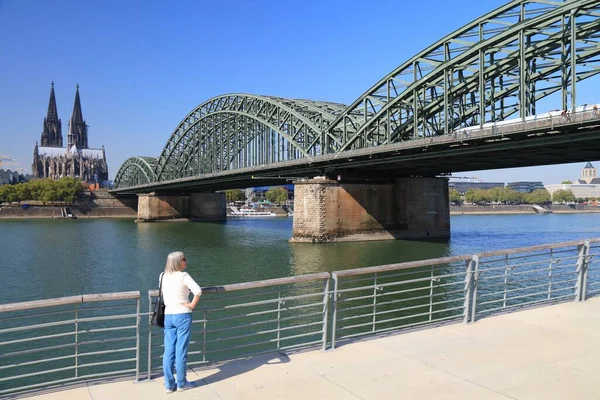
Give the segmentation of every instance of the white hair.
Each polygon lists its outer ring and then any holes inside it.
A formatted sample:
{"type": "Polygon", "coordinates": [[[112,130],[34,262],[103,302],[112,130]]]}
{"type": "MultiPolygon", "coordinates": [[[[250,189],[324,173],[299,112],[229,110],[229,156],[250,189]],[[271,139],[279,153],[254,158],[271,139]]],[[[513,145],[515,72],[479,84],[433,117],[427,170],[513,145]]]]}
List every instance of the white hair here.
{"type": "Polygon", "coordinates": [[[173,252],[168,255],[166,264],[164,272],[167,274],[178,272],[180,271],[181,260],[182,261],[185,257],[182,251],[175,251],[177,252],[173,252]]]}

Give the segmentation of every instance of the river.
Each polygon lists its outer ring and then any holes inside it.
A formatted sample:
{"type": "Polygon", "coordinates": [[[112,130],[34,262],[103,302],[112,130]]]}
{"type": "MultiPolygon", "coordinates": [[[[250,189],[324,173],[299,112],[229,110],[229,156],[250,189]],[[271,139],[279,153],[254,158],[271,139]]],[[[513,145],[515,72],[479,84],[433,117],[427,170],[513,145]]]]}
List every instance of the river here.
{"type": "Polygon", "coordinates": [[[164,266],[167,253],[181,249],[188,260],[188,272],[204,286],[218,285],[407,261],[574,240],[600,236],[600,214],[554,214],[550,215],[463,215],[451,217],[451,239],[447,241],[391,241],[319,244],[288,244],[292,228],[292,218],[256,219],[231,219],[224,223],[135,223],[131,220],[106,219],[50,220],[0,220],[1,259],[3,288],[0,295],[0,303],[7,303],[81,294],[138,290],[143,293],[157,286],[157,278],[164,266]]]}

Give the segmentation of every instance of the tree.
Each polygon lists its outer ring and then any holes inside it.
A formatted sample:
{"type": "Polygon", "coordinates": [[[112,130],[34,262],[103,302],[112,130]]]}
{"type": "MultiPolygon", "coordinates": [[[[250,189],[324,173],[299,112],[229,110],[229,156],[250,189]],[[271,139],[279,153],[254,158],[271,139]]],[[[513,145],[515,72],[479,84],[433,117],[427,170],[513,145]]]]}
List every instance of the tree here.
{"type": "Polygon", "coordinates": [[[562,189],[555,191],[552,196],[552,199],[554,202],[561,203],[575,202],[576,198],[571,190],[565,190],[562,189]]]}
{"type": "Polygon", "coordinates": [[[562,181],[561,184],[572,184],[572,181],[568,180],[564,181],[562,181]]]}
{"type": "Polygon", "coordinates": [[[526,202],[530,204],[543,204],[547,203],[551,201],[551,196],[549,192],[545,189],[537,189],[532,192],[526,195],[525,198],[526,202]]]}
{"type": "Polygon", "coordinates": [[[449,193],[449,201],[454,204],[461,204],[462,202],[462,198],[459,192],[455,189],[451,189],[449,193]]]}
{"type": "Polygon", "coordinates": [[[225,193],[226,198],[227,202],[230,202],[243,201],[247,199],[241,189],[232,189],[230,190],[226,190],[225,193]]]}
{"type": "Polygon", "coordinates": [[[279,204],[283,204],[287,201],[288,197],[288,193],[286,188],[282,187],[273,187],[268,190],[265,194],[266,199],[272,203],[279,204]]]}

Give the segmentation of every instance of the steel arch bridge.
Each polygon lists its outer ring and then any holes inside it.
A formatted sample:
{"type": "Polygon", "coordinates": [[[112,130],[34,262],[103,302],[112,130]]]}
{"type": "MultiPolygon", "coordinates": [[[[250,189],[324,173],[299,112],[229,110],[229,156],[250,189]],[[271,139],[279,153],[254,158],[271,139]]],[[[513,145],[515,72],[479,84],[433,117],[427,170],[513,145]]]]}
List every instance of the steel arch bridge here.
{"type": "Polygon", "coordinates": [[[350,151],[385,147],[408,141],[451,134],[457,130],[512,118],[524,118],[536,114],[539,101],[551,95],[560,96],[560,108],[574,111],[577,104],[577,83],[600,73],[600,3],[596,0],[514,0],[455,31],[414,56],[385,76],[350,105],[245,94],[232,94],[215,97],[193,109],[176,128],[158,158],[132,157],[122,165],[115,179],[117,189],[203,176],[287,163],[295,165],[316,163],[321,159],[335,159],[350,151]]]}

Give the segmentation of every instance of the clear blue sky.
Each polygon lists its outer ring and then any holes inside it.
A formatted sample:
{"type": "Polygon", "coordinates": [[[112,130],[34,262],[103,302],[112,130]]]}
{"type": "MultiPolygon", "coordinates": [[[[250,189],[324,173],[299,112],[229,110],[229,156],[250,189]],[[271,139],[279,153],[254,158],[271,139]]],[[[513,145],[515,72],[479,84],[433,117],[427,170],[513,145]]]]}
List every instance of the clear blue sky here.
{"type": "MultiPolygon", "coordinates": [[[[384,1],[218,1],[160,1],[0,0],[0,154],[14,157],[26,171],[30,170],[35,142],[39,141],[46,112],[51,81],[55,81],[59,116],[63,126],[63,139],[66,143],[68,121],[72,110],[76,84],[79,84],[84,117],[89,125],[89,146],[96,148],[105,145],[111,180],[125,159],[133,155],[158,156],[173,130],[192,108],[213,96],[236,92],[351,103],[386,74],[417,52],[473,19],[503,4],[501,0],[466,0],[418,2],[384,1]]],[[[584,164],[578,164],[466,173],[461,175],[494,181],[540,180],[548,184],[576,178],[584,164]]]]}

